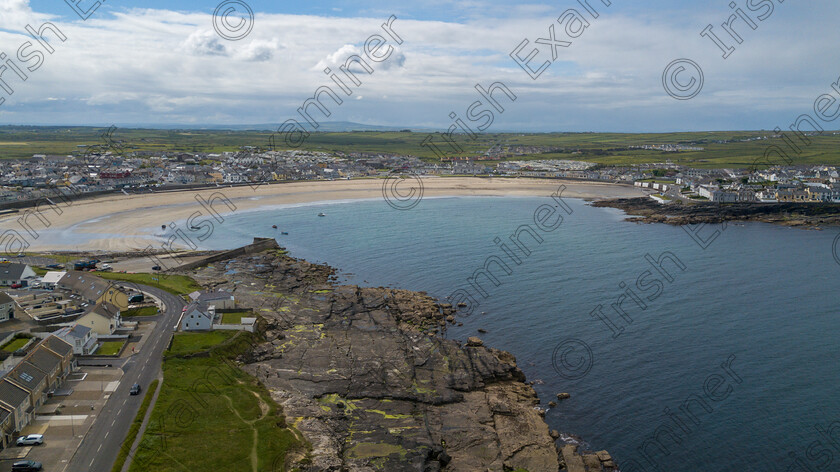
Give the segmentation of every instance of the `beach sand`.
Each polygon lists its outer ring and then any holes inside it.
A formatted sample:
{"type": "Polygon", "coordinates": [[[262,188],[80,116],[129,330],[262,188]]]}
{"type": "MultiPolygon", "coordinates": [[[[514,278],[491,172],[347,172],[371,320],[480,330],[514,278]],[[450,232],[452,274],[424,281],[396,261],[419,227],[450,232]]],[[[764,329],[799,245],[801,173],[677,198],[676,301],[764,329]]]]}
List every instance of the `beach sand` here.
{"type": "MultiPolygon", "coordinates": [[[[35,237],[18,222],[24,213],[13,214],[0,218],[0,233],[15,229],[29,245],[26,251],[119,251],[142,250],[151,243],[147,236],[160,231],[160,225],[184,220],[197,211],[209,216],[209,212],[197,199],[208,201],[212,195],[220,193],[236,207],[233,213],[265,206],[365,199],[382,199],[384,206],[383,189],[383,178],[333,181],[310,181],[249,187],[226,187],[197,191],[158,192],[152,194],[132,195],[116,194],[70,204],[57,202],[58,210],[42,205],[41,214],[49,223],[49,233],[68,231],[103,235],[81,246],[63,243],[55,238],[35,237]]],[[[595,182],[517,178],[428,177],[423,179],[423,197],[463,196],[550,196],[565,184],[561,197],[599,200],[603,199],[635,197],[646,195],[643,190],[629,186],[595,182]]],[[[36,235],[47,226],[32,214],[26,221],[36,235]]],[[[217,198],[212,208],[223,215],[232,211],[217,198]]],[[[402,194],[418,184],[408,178],[397,187],[402,194]]],[[[9,252],[9,238],[2,242],[4,252],[9,252]]]]}

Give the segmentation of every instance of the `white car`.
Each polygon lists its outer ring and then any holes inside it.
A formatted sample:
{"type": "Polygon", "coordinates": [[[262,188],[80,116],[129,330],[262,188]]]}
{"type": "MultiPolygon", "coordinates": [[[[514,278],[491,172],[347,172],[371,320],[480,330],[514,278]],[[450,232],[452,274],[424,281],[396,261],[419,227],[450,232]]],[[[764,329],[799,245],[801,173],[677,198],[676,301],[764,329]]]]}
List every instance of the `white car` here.
{"type": "Polygon", "coordinates": [[[39,434],[30,434],[30,435],[18,437],[16,442],[17,446],[40,445],[44,443],[43,435],[39,434]]]}

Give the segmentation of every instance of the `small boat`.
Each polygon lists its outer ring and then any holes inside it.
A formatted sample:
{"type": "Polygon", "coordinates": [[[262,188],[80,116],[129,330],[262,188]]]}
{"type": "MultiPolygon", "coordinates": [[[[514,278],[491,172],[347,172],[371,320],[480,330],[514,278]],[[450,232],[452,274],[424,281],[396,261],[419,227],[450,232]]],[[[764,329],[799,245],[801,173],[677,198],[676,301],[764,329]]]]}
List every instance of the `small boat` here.
{"type": "Polygon", "coordinates": [[[277,229],[277,225],[272,225],[273,230],[274,229],[277,229]]]}
{"type": "Polygon", "coordinates": [[[322,212],[317,215],[320,217],[325,217],[326,215],[326,214],[322,212]]]}
{"type": "Polygon", "coordinates": [[[289,233],[284,231],[280,233],[282,234],[280,235],[288,235],[289,233]]]}
{"type": "Polygon", "coordinates": [[[164,230],[166,230],[167,226],[165,225],[161,225],[161,229],[164,230]]]}
{"type": "Polygon", "coordinates": [[[190,228],[192,230],[197,230],[201,229],[201,227],[193,225],[191,225],[190,228]]]}

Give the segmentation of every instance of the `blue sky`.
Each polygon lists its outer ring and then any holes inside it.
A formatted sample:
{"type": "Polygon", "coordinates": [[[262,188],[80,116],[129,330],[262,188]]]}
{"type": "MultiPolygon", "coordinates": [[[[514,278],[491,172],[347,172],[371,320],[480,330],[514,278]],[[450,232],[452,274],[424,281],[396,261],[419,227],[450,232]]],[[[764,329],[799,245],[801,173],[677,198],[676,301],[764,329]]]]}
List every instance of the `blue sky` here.
{"type": "MultiPolygon", "coordinates": [[[[340,90],[323,71],[327,66],[336,71],[350,55],[361,54],[366,38],[383,33],[379,26],[391,15],[398,17],[393,26],[404,43],[386,37],[393,50],[371,75],[356,70],[363,83],[341,97],[340,107],[326,98],[330,118],[308,108],[319,121],[342,121],[399,126],[448,127],[452,111],[462,118],[470,105],[481,98],[473,87],[502,81],[518,98],[497,112],[487,131],[664,131],[785,128],[802,113],[814,114],[814,102],[840,78],[840,29],[836,28],[840,5],[834,0],[799,2],[772,0],[773,10],[762,22],[744,0],[736,2],[757,29],[738,19],[733,25],[743,41],[740,45],[720,27],[732,13],[728,1],[613,0],[608,8],[599,0],[588,0],[600,17],[592,18],[576,0],[519,2],[484,0],[406,2],[362,1],[277,2],[246,0],[255,15],[249,35],[233,42],[215,32],[212,13],[221,1],[107,1],[84,22],[64,2],[52,0],[0,0],[0,50],[15,58],[21,45],[33,41],[24,28],[54,22],[68,40],[50,39],[54,54],[42,50],[43,63],[23,80],[10,68],[2,72],[0,124],[225,124],[280,123],[292,117],[312,129],[296,111],[322,84],[340,90]],[[691,100],[676,100],[667,94],[662,83],[663,71],[672,60],[688,57],[703,69],[703,89],[691,100]],[[538,48],[532,67],[551,59],[549,68],[534,81],[508,56],[522,40],[529,40],[521,55],[538,48]],[[578,38],[568,38],[557,18],[570,7],[578,10],[590,24],[578,38]],[[711,40],[699,35],[708,24],[736,50],[726,59],[711,40]],[[534,42],[547,36],[553,23],[557,39],[573,42],[552,59],[549,47],[534,42]]],[[[676,80],[687,83],[691,77],[683,72],[676,80]]],[[[94,1],[84,0],[78,4],[86,10],[94,1]]],[[[831,123],[820,122],[828,129],[838,128],[831,123]]]]}

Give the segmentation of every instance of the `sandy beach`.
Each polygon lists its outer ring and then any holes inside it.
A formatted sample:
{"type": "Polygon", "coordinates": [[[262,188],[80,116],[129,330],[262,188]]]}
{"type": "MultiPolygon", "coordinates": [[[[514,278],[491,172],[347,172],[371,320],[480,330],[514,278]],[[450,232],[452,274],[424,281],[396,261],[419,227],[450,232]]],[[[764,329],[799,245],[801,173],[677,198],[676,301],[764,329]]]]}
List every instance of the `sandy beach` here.
{"type": "MultiPolygon", "coordinates": [[[[119,251],[142,250],[150,244],[149,236],[160,230],[160,225],[184,220],[199,210],[206,216],[210,212],[198,200],[209,202],[214,195],[213,210],[222,215],[266,206],[366,199],[383,199],[383,179],[361,179],[336,181],[311,181],[249,187],[226,187],[197,191],[160,192],[152,194],[134,195],[117,194],[70,204],[57,202],[57,209],[42,205],[41,214],[49,226],[33,214],[26,221],[31,231],[26,230],[21,223],[23,212],[0,217],[0,231],[6,234],[2,251],[8,253],[11,240],[8,230],[15,230],[28,245],[27,251],[75,251],[84,250],[119,251]],[[54,235],[91,233],[102,237],[93,239],[80,248],[77,244],[65,243],[54,235]],[[223,196],[232,204],[231,209],[218,197],[223,196]],[[53,237],[43,237],[45,232],[53,237]]],[[[424,197],[471,196],[549,196],[565,184],[562,197],[596,200],[646,195],[641,189],[608,183],[538,179],[477,178],[461,177],[430,177],[422,179],[424,197]]],[[[417,183],[410,179],[400,184],[398,188],[401,193],[407,193],[417,183]]]]}

